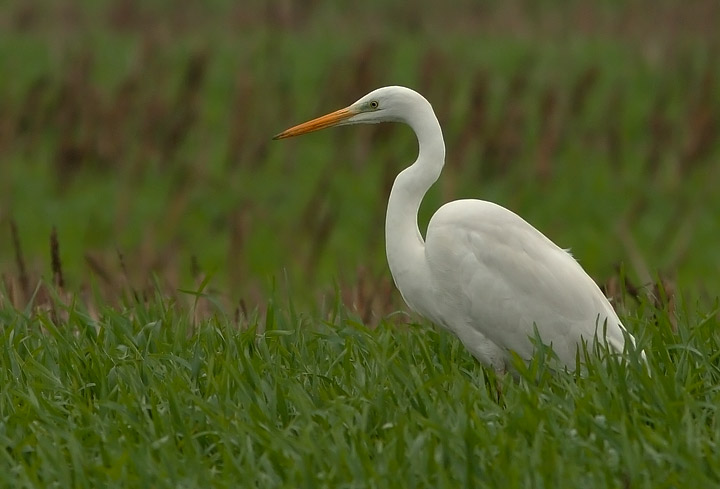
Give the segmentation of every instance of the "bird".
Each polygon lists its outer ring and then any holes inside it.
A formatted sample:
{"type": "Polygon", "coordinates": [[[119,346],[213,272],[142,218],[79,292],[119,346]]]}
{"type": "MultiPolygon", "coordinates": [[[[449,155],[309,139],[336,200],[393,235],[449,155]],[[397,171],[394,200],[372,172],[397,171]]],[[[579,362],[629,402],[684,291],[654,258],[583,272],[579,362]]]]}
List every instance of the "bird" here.
{"type": "Polygon", "coordinates": [[[397,175],[390,191],[385,222],[386,255],[393,281],[409,308],[428,320],[452,332],[478,361],[502,373],[512,369],[514,354],[526,362],[532,359],[538,340],[551,347],[562,367],[579,369],[583,343],[589,348],[599,341],[612,354],[623,355],[627,340],[634,342],[606,296],[570,253],[557,245],[516,213],[493,202],[473,199],[456,200],[442,205],[430,219],[424,237],[420,231],[417,219],[419,207],[427,191],[439,178],[444,165],[446,152],[442,129],[432,106],[420,93],[402,86],[386,86],[372,91],[349,106],[292,127],[276,135],[272,139],[284,139],[335,126],[389,122],[399,122],[410,126],[418,139],[417,159],[397,175]]]}

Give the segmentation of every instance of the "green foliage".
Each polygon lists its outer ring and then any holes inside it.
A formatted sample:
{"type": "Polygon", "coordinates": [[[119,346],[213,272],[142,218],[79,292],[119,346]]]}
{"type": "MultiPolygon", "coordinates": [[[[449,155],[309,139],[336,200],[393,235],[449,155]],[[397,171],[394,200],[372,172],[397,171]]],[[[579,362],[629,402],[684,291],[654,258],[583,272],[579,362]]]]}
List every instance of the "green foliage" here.
{"type": "Polygon", "coordinates": [[[222,314],[196,323],[190,311],[159,299],[101,310],[95,317],[75,303],[65,307],[57,298],[47,312],[3,311],[0,361],[0,484],[5,487],[429,487],[712,487],[720,483],[718,410],[720,406],[720,340],[717,310],[702,316],[680,313],[677,333],[665,313],[648,305],[639,338],[648,355],[648,370],[632,352],[628,362],[602,361],[590,351],[585,372],[553,371],[542,353],[516,374],[499,378],[482,368],[451,335],[428,327],[402,327],[385,321],[372,330],[362,325],[341,307],[326,315],[300,316],[274,304],[264,313],[239,324],[222,314]]]}

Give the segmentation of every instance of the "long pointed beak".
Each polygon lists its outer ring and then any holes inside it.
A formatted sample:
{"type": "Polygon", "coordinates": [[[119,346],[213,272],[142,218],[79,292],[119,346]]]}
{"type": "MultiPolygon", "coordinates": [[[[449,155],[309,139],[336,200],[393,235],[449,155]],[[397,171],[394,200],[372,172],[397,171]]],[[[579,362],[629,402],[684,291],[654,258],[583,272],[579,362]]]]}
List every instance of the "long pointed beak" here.
{"type": "Polygon", "coordinates": [[[282,139],[296,136],[326,128],[336,125],[356,114],[357,113],[349,107],[344,108],[290,128],[274,136],[272,140],[282,139]]]}

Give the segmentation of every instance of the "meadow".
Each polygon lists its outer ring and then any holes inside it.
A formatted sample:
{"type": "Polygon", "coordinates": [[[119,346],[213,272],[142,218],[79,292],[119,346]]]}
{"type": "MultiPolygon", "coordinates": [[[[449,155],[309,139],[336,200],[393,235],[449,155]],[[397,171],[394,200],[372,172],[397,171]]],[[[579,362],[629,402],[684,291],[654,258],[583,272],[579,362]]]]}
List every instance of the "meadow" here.
{"type": "Polygon", "coordinates": [[[0,16],[0,276],[0,484],[13,487],[720,487],[719,348],[720,226],[720,8],[714,1],[604,3],[532,1],[438,4],[430,2],[224,2],[103,0],[67,2],[12,1],[0,16]],[[269,140],[279,130],[351,103],[375,87],[392,84],[412,86],[431,100],[444,130],[448,154],[445,171],[420,208],[421,230],[441,203],[466,196],[494,201],[517,212],[574,255],[611,298],[649,357],[649,373],[631,352],[625,364],[588,351],[586,373],[557,370],[545,349],[516,375],[499,378],[476,362],[453,337],[408,312],[390,280],[384,254],[383,221],[388,192],[396,174],[415,158],[416,144],[409,128],[391,124],[337,129],[282,142],[269,140]]]}

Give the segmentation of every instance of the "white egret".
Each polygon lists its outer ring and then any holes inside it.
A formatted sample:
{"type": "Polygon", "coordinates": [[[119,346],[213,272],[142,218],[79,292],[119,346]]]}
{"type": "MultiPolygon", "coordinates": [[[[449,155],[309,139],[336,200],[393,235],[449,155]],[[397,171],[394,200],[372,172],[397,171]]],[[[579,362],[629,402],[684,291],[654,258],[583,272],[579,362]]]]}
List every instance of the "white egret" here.
{"type": "Polygon", "coordinates": [[[622,354],[625,340],[624,327],[605,295],[572,256],[515,213],[492,202],[471,199],[454,201],[443,205],[431,218],[424,240],[417,223],[417,213],[425,193],[438,178],[444,165],[445,147],[441,128],[430,103],[419,93],[405,87],[391,86],[377,89],[347,107],[288,129],[273,138],[282,139],[334,126],[392,121],[405,123],[413,129],[418,139],[419,151],[417,160],[396,177],[389,198],[385,224],[387,260],[395,283],[409,307],[426,318],[454,333],[478,360],[503,372],[510,366],[510,350],[527,360],[533,353],[534,326],[543,344],[551,345],[560,362],[571,367],[575,366],[577,350],[583,339],[590,347],[596,339],[605,340],[611,349],[622,354]]]}

